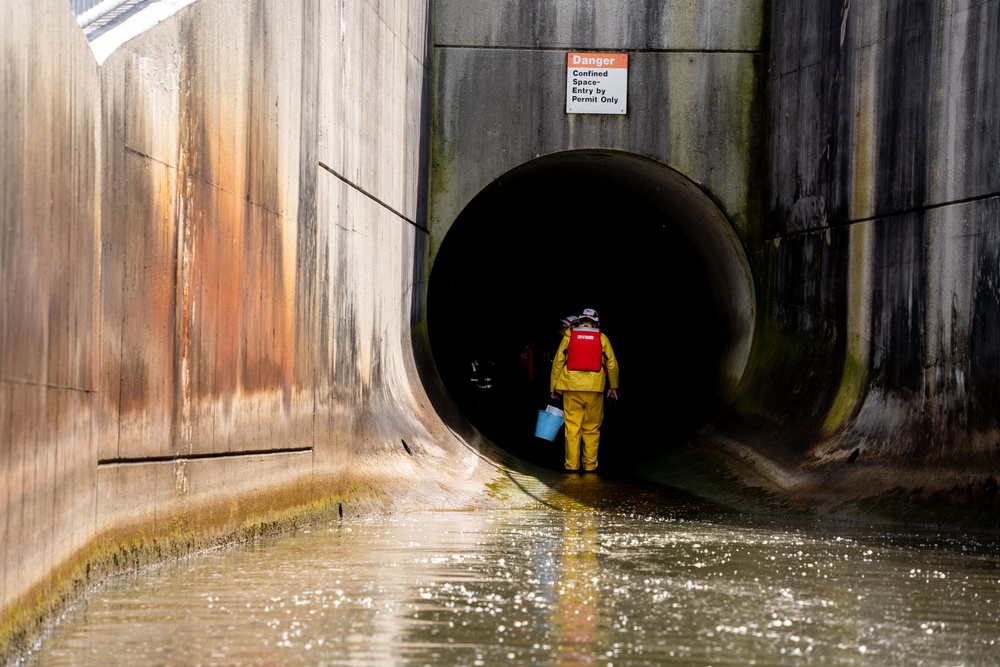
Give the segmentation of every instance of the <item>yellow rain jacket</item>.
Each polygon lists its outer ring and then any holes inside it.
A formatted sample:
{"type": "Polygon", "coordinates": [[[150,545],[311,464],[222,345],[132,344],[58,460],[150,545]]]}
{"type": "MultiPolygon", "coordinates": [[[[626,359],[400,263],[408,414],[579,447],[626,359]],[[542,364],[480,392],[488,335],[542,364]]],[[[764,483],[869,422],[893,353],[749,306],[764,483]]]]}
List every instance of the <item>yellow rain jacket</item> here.
{"type": "MultiPolygon", "coordinates": [[[[550,381],[550,392],[576,391],[603,392],[607,381],[613,389],[618,389],[619,368],[611,345],[607,337],[604,333],[600,335],[604,367],[604,371],[571,371],[566,367],[568,347],[572,331],[568,329],[559,345],[552,365],[550,381]]],[[[589,326],[584,323],[583,327],[589,326]]]]}

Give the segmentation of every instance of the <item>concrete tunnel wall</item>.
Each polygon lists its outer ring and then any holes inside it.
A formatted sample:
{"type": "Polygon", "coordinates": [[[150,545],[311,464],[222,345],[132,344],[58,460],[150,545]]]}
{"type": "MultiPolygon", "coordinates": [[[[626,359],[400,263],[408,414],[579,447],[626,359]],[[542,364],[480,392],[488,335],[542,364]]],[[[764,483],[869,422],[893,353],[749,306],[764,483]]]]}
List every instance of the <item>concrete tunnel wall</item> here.
{"type": "Polygon", "coordinates": [[[714,202],[684,176],[654,160],[624,153],[592,150],[565,151],[531,160],[490,184],[463,209],[437,253],[428,287],[427,321],[432,352],[444,385],[476,427],[508,451],[550,469],[562,470],[562,462],[555,448],[542,447],[532,436],[536,410],[549,400],[549,359],[557,344],[556,315],[595,306],[623,367],[618,401],[611,409],[602,437],[607,444],[599,464],[607,475],[635,465],[637,461],[685,440],[736,391],[745,368],[753,331],[754,295],[748,263],[733,229],[714,202]],[[664,393],[671,385],[685,390],[669,392],[671,423],[658,428],[648,418],[664,408],[664,393]],[[661,369],[641,368],[652,348],[664,351],[661,369]],[[481,372],[491,377],[488,383],[469,380],[481,372]],[[685,349],[679,358],[665,351],[685,349]]]}
{"type": "Polygon", "coordinates": [[[0,286],[0,657],[24,647],[63,602],[108,574],[227,540],[240,540],[316,517],[348,516],[402,506],[449,508],[490,502],[483,492],[498,473],[489,445],[468,431],[461,440],[440,418],[420,380],[411,335],[420,329],[426,236],[425,211],[429,11],[424,1],[275,3],[234,0],[173,4],[178,12],[114,48],[88,45],[65,0],[3,1],[0,28],[4,56],[0,134],[0,286]]]}
{"type": "Polygon", "coordinates": [[[682,176],[729,220],[752,277],[752,342],[731,409],[684,452],[644,472],[653,479],[693,483],[690,462],[717,455],[746,482],[818,507],[887,496],[919,511],[936,498],[985,524],[996,525],[998,350],[998,89],[994,70],[1000,0],[915,6],[887,1],[863,7],[833,1],[808,11],[794,2],[600,3],[586,10],[563,3],[436,3],[432,22],[425,2],[329,3],[307,0],[276,12],[268,2],[199,1],[120,47],[98,64],[63,0],[3,1],[0,244],[0,439],[3,653],[17,649],[76,587],[110,572],[284,523],[308,513],[360,512],[393,504],[458,505],[478,497],[496,470],[473,451],[492,452],[439,398],[428,365],[422,295],[429,265],[449,227],[481,190],[527,162],[576,150],[640,157],[682,176]],[[567,118],[563,112],[564,52],[577,49],[628,50],[632,56],[628,117],[567,118]],[[432,71],[434,115],[427,116],[432,71]]]}
{"type": "MultiPolygon", "coordinates": [[[[817,6],[791,2],[603,3],[582,8],[568,3],[469,2],[439,1],[434,24],[436,87],[430,207],[431,242],[437,244],[475,198],[535,161],[605,150],[645,157],[686,178],[722,211],[742,245],[752,277],[752,345],[735,394],[683,452],[673,452],[633,472],[694,490],[710,490],[692,466],[719,480],[719,469],[792,505],[831,511],[845,507],[877,509],[920,519],[996,526],[1000,296],[997,285],[998,185],[1000,152],[995,47],[1000,27],[999,2],[867,3],[827,2],[817,6]],[[629,52],[629,114],[620,117],[565,114],[565,52],[578,50],[629,52]]],[[[608,243],[627,253],[629,239],[623,233],[608,243]]],[[[621,359],[622,368],[647,364],[645,359],[621,359]]],[[[708,265],[727,266],[727,261],[706,256],[708,265]]]]}
{"type": "MultiPolygon", "coordinates": [[[[639,414],[661,414],[676,394],[705,395],[709,406],[685,405],[687,413],[715,412],[716,404],[731,401],[742,381],[756,321],[755,253],[764,198],[762,166],[764,109],[765,13],[764,2],[608,2],[584,5],[557,1],[537,3],[441,0],[435,4],[434,37],[435,83],[429,206],[432,270],[428,310],[431,333],[469,337],[468,321],[515,331],[521,321],[553,322],[573,309],[596,306],[615,333],[623,383],[631,383],[620,408],[643,403],[639,414]],[[571,51],[613,51],[629,53],[627,114],[566,114],[567,52],[571,51]],[[482,270],[454,280],[462,298],[442,296],[435,271],[450,270],[455,254],[483,252],[472,245],[497,246],[487,227],[504,226],[528,243],[549,245],[537,255],[514,248],[507,262],[538,277],[532,286],[510,281],[514,297],[479,306],[484,294],[492,294],[490,268],[503,261],[492,256],[482,270]],[[661,244],[665,264],[678,247],[689,248],[707,268],[688,279],[709,284],[706,307],[681,296],[671,272],[634,271],[628,258],[646,263],[647,246],[661,244]],[[690,354],[669,347],[692,343],[692,337],[679,332],[706,327],[704,343],[721,338],[718,353],[696,352],[702,364],[671,374],[672,356],[690,354]],[[464,227],[451,236],[476,237],[469,227],[485,229],[464,251],[448,241],[455,225],[464,227]],[[441,301],[469,303],[454,320],[434,306],[441,301]],[[501,215],[469,219],[484,198],[501,215]],[[593,223],[591,209],[599,208],[608,220],[593,223]],[[656,236],[647,229],[660,223],[671,231],[656,236]],[[579,188],[565,184],[565,173],[579,178],[579,188]],[[601,239],[589,246],[577,238],[583,234],[601,239]],[[664,360],[658,368],[648,368],[661,349],[664,360]],[[684,380],[707,378],[708,390],[684,380]]],[[[687,435],[687,415],[682,426],[654,424],[634,428],[616,447],[631,449],[643,458],[687,435]]]]}

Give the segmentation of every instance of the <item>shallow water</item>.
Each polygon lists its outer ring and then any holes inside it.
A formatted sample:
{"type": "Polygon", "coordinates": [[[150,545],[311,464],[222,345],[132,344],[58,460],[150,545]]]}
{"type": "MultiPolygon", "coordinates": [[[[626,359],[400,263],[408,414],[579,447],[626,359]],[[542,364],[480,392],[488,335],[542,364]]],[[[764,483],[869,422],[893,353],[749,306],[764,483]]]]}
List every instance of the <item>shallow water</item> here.
{"type": "Polygon", "coordinates": [[[596,509],[575,501],[536,510],[410,514],[372,518],[309,529],[249,548],[214,551],[106,583],[77,604],[23,662],[27,665],[527,665],[1000,665],[1000,553],[994,543],[969,537],[837,525],[813,526],[700,514],[668,500],[652,511],[596,509]]]}

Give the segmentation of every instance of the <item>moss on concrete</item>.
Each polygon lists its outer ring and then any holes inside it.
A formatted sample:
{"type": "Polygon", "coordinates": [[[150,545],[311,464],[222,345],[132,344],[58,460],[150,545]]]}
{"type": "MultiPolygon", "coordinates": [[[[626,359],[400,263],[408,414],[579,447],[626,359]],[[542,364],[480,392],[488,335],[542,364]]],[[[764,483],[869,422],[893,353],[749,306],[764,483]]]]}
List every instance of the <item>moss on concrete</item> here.
{"type": "MultiPolygon", "coordinates": [[[[756,414],[769,415],[779,423],[793,416],[785,413],[790,397],[795,396],[801,408],[807,407],[806,396],[815,393],[817,387],[827,387],[830,377],[816,377],[826,367],[817,360],[833,358],[833,343],[806,331],[788,329],[773,320],[765,318],[757,328],[756,338],[749,358],[744,382],[734,407],[745,416],[756,414]]],[[[801,422],[801,415],[795,415],[796,419],[801,422]]],[[[817,395],[814,399],[823,399],[817,395]]]]}
{"type": "Polygon", "coordinates": [[[853,416],[864,397],[868,376],[867,364],[850,354],[846,354],[844,364],[844,369],[837,394],[824,422],[821,434],[824,438],[833,435],[849,422],[853,416]]]}
{"type": "Polygon", "coordinates": [[[64,609],[87,591],[109,578],[197,552],[229,545],[244,545],[307,525],[391,509],[392,500],[377,487],[367,484],[353,484],[343,492],[312,500],[307,483],[272,494],[226,500],[215,505],[201,506],[150,524],[134,524],[103,534],[56,569],[43,581],[3,612],[0,622],[0,664],[12,662],[35,642],[64,609]]]}

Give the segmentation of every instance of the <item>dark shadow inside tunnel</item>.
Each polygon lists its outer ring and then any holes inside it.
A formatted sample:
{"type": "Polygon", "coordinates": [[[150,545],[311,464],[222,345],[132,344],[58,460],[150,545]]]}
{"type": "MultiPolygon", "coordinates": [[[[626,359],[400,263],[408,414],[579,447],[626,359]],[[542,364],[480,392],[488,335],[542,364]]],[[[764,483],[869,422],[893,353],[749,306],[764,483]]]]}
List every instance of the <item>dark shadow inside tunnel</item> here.
{"type": "Polygon", "coordinates": [[[559,318],[593,307],[600,314],[601,330],[609,336],[620,367],[619,401],[606,405],[600,452],[601,470],[627,470],[691,437],[725,404],[744,361],[753,300],[746,265],[724,219],[707,196],[669,168],[634,156],[604,153],[572,152],[533,161],[495,181],[472,200],[453,224],[435,257],[427,294],[428,334],[433,358],[446,389],[471,423],[498,446],[532,463],[558,470],[562,465],[562,431],[554,443],[533,436],[537,412],[547,404],[551,358],[559,342],[559,318]]]}

